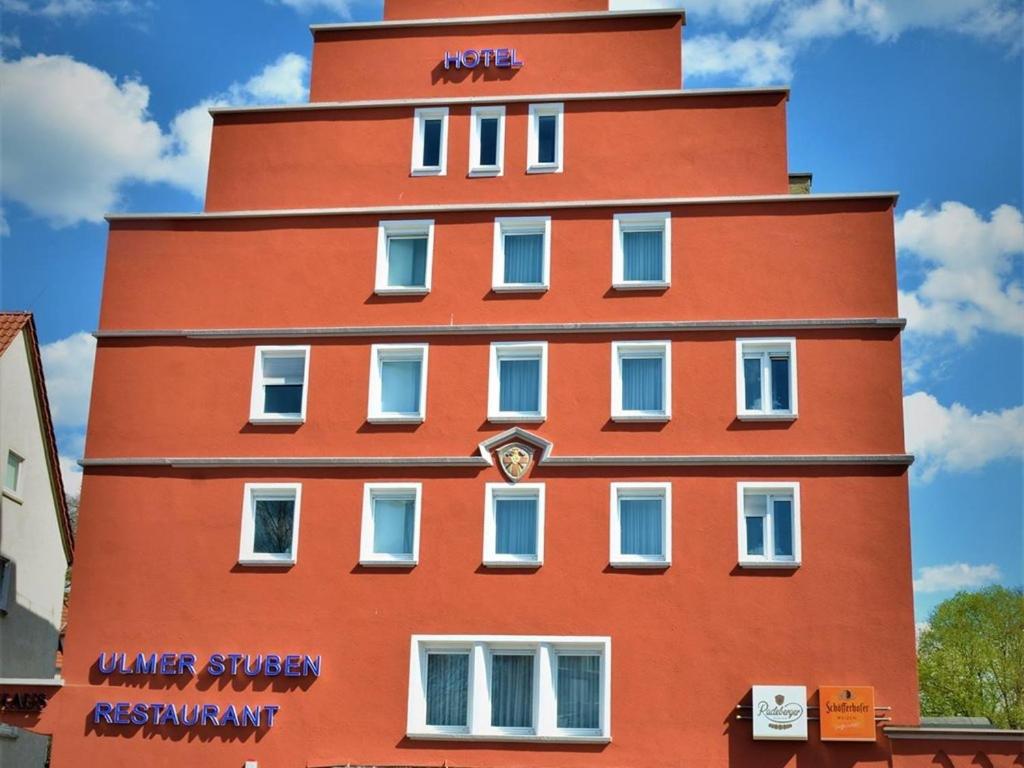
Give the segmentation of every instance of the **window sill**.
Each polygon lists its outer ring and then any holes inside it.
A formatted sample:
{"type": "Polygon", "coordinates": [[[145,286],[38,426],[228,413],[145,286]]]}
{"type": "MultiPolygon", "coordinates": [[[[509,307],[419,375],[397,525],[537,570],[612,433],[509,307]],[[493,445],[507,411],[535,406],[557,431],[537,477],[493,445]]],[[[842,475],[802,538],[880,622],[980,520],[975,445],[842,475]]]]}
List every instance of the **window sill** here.
{"type": "Polygon", "coordinates": [[[649,282],[613,282],[612,289],[620,291],[657,291],[668,289],[672,283],[665,281],[651,281],[649,282]]]}
{"type": "Polygon", "coordinates": [[[24,504],[23,498],[19,495],[11,491],[6,488],[2,489],[2,496],[20,505],[24,504]]]}
{"type": "Polygon", "coordinates": [[[367,417],[367,422],[373,424],[417,424],[425,422],[425,417],[421,415],[409,416],[398,415],[394,416],[386,415],[371,415],[367,417]]]}
{"type": "Polygon", "coordinates": [[[534,414],[488,414],[488,421],[492,423],[515,423],[519,422],[526,423],[543,423],[546,419],[545,415],[534,414]]]}
{"type": "Polygon", "coordinates": [[[602,735],[541,735],[533,734],[483,733],[479,734],[424,732],[410,731],[406,733],[407,738],[423,740],[472,741],[485,742],[523,742],[556,743],[607,744],[611,742],[611,737],[602,735]]]}
{"type": "Polygon", "coordinates": [[[410,175],[414,177],[435,176],[442,176],[446,175],[446,169],[442,168],[413,168],[410,175]]]}
{"type": "Polygon", "coordinates": [[[278,559],[267,559],[247,557],[240,557],[237,563],[239,566],[250,567],[288,567],[296,565],[296,558],[278,559]]]}
{"type": "Polygon", "coordinates": [[[563,168],[559,165],[532,165],[527,167],[527,174],[542,174],[561,173],[563,168]]]}
{"type": "Polygon", "coordinates": [[[305,420],[304,416],[294,417],[257,416],[256,416],[250,416],[249,423],[253,425],[299,425],[304,424],[305,420]]]}
{"type": "Polygon", "coordinates": [[[365,559],[361,558],[359,561],[359,566],[370,568],[403,568],[410,569],[418,566],[418,560],[399,560],[365,559]]]}
{"type": "Polygon", "coordinates": [[[738,562],[738,566],[742,568],[757,569],[796,569],[800,567],[802,563],[795,561],[748,561],[742,560],[738,562]]]}
{"type": "Polygon", "coordinates": [[[737,413],[736,419],[743,421],[794,421],[798,418],[796,413],[737,413]]]}
{"type": "Polygon", "coordinates": [[[476,169],[471,169],[467,175],[470,178],[493,177],[499,177],[503,175],[503,168],[478,168],[476,169]]]}
{"type": "Polygon", "coordinates": [[[482,563],[484,567],[491,568],[503,568],[536,569],[542,567],[543,561],[539,560],[528,561],[522,560],[497,560],[485,559],[482,563]]]}
{"type": "Polygon", "coordinates": [[[667,414],[643,414],[621,413],[614,413],[611,417],[612,421],[617,422],[667,422],[671,420],[671,416],[667,414]]]}
{"type": "Polygon", "coordinates": [[[430,293],[429,287],[394,287],[380,286],[375,288],[374,294],[383,296],[394,295],[426,295],[430,293]]]}
{"type": "Polygon", "coordinates": [[[541,293],[549,291],[549,286],[545,284],[504,284],[500,285],[492,285],[492,291],[498,293],[541,293]]]}
{"type": "Polygon", "coordinates": [[[654,570],[659,569],[663,570],[671,567],[671,561],[661,560],[637,560],[633,561],[627,560],[610,560],[609,567],[617,569],[649,569],[654,570]]]}

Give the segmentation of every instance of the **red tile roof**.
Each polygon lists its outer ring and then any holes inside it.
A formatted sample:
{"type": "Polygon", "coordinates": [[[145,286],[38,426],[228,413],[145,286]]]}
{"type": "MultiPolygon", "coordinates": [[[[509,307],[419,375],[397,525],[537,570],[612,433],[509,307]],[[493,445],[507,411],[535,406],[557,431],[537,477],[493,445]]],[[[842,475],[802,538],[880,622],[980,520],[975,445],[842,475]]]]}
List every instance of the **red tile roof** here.
{"type": "Polygon", "coordinates": [[[69,564],[73,561],[74,539],[60,468],[60,463],[47,394],[38,339],[32,314],[28,312],[0,312],[0,355],[2,355],[21,331],[25,330],[26,344],[33,373],[40,416],[43,422],[44,442],[50,466],[58,517],[66,555],[69,564]]]}

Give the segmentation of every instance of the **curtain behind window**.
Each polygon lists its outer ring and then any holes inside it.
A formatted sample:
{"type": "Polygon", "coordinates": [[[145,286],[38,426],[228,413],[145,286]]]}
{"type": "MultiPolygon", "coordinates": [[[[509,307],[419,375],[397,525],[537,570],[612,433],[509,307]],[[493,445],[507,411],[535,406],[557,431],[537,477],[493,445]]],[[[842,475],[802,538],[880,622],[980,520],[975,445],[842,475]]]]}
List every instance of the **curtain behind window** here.
{"type": "Polygon", "coordinates": [[[532,234],[505,234],[504,239],[504,250],[505,256],[504,277],[505,283],[516,284],[541,284],[543,280],[543,249],[544,235],[539,233],[532,234]]]}
{"type": "Polygon", "coordinates": [[[664,281],[663,258],[663,241],[664,233],[660,230],[654,231],[626,231],[622,233],[623,265],[623,278],[628,281],[664,281]]]}
{"type": "Polygon", "coordinates": [[[663,359],[659,357],[627,358],[621,359],[622,393],[622,409],[629,411],[660,411],[664,410],[663,387],[663,359]]]}
{"type": "Polygon", "coordinates": [[[491,725],[497,727],[520,727],[527,728],[532,726],[533,698],[533,670],[534,656],[528,655],[493,654],[492,658],[491,695],[491,725]]]}
{"type": "Polygon", "coordinates": [[[557,668],[557,727],[562,728],[596,729],[600,727],[600,657],[595,655],[578,656],[559,654],[557,668]]]}
{"type": "Polygon", "coordinates": [[[540,376],[540,361],[536,359],[509,359],[499,361],[499,410],[506,412],[519,412],[538,413],[540,409],[539,400],[540,376]]]}
{"type": "Polygon", "coordinates": [[[379,498],[374,500],[373,511],[374,516],[373,537],[373,551],[378,554],[411,555],[413,550],[413,540],[415,517],[414,512],[415,502],[408,499],[393,499],[379,498]]]}
{"type": "Polygon", "coordinates": [[[499,499],[495,500],[495,550],[496,554],[521,555],[535,555],[537,551],[537,501],[533,499],[499,499]]]}
{"type": "Polygon", "coordinates": [[[427,237],[390,237],[388,241],[388,285],[392,287],[421,287],[425,285],[427,242],[427,237]]]}
{"type": "Polygon", "coordinates": [[[381,363],[381,410],[386,413],[418,413],[420,408],[421,360],[386,360],[381,363]]]}
{"type": "Polygon", "coordinates": [[[663,531],[662,510],[663,503],[661,498],[643,498],[631,499],[625,498],[619,500],[621,553],[625,555],[663,555],[662,535],[663,531]]]}
{"type": "Polygon", "coordinates": [[[466,726],[467,722],[469,654],[427,654],[427,701],[426,724],[434,726],[466,726]]]}

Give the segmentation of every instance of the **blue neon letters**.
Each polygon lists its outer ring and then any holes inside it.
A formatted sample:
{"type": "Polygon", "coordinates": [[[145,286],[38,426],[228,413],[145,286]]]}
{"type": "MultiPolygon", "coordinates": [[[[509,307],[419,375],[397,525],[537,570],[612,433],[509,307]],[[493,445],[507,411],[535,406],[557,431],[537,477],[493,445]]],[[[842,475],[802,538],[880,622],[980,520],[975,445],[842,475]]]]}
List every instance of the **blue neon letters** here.
{"type": "Polygon", "coordinates": [[[443,62],[445,70],[456,69],[474,69],[480,66],[504,69],[516,69],[524,66],[524,62],[518,59],[515,49],[500,48],[498,49],[469,49],[452,52],[445,51],[443,62]]]}

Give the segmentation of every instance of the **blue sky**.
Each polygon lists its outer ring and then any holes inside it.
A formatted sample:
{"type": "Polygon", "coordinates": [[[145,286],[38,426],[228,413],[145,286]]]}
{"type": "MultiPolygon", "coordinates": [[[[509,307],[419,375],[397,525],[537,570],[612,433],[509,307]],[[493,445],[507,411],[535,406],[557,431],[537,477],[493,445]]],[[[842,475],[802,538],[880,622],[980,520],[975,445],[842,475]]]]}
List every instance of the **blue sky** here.
{"type": "MultiPolygon", "coordinates": [[[[917,620],[958,588],[1024,583],[1024,395],[1024,267],[1021,4],[1013,0],[697,0],[688,4],[684,67],[687,87],[791,84],[789,112],[790,168],[815,173],[815,192],[901,190],[897,224],[902,314],[910,320],[904,343],[908,447],[918,455],[911,486],[917,620]]],[[[208,105],[304,101],[312,22],[380,18],[380,3],[337,0],[0,0],[2,146],[0,308],[33,310],[37,317],[67,482],[73,489],[80,482],[73,461],[81,455],[98,311],[106,237],[103,211],[200,210],[209,134],[208,105]]],[[[613,0],[617,7],[672,5],[665,0],[613,0]]]]}

